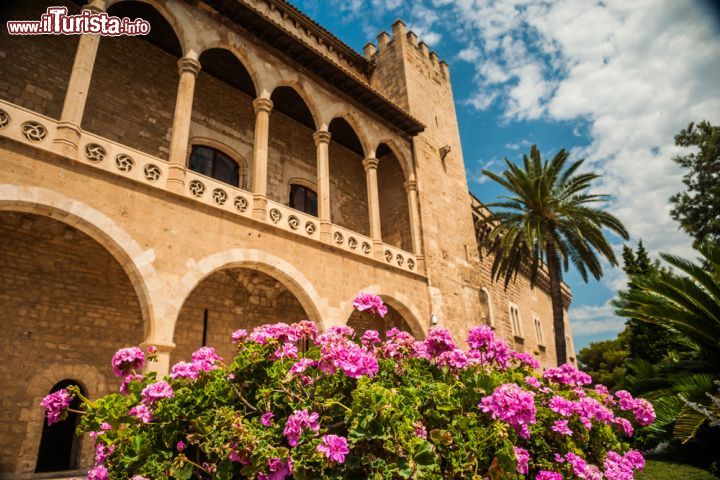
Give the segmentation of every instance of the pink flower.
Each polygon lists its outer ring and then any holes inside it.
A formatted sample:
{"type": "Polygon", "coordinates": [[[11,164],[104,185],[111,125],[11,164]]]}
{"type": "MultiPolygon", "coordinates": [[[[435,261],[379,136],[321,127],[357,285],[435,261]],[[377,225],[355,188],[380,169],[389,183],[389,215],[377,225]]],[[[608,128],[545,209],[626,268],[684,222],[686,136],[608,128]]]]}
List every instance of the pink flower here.
{"type": "Polygon", "coordinates": [[[237,444],[233,443],[231,446],[231,451],[229,455],[229,459],[233,462],[239,463],[243,465],[249,465],[249,455],[247,450],[243,450],[239,449],[237,444]]]}
{"type": "Polygon", "coordinates": [[[100,465],[104,464],[105,460],[112,454],[115,449],[115,445],[108,446],[101,443],[96,445],[95,454],[95,465],[100,465]]]}
{"type": "Polygon", "coordinates": [[[131,416],[133,416],[139,419],[144,423],[150,423],[152,420],[152,413],[150,409],[146,405],[140,404],[130,409],[129,414],[131,416]]]}
{"type": "Polygon", "coordinates": [[[41,405],[46,411],[47,424],[51,425],[60,421],[66,417],[67,410],[70,406],[73,396],[69,393],[67,389],[61,389],[48,395],[41,401],[41,405]]]}
{"type": "Polygon", "coordinates": [[[381,343],[381,339],[377,330],[366,330],[362,336],[361,341],[362,345],[368,348],[373,345],[381,343]]]}
{"type": "Polygon", "coordinates": [[[274,414],[270,412],[267,412],[262,415],[261,420],[261,424],[267,427],[271,426],[273,422],[274,414]]]}
{"type": "Polygon", "coordinates": [[[100,427],[101,431],[105,432],[106,431],[112,430],[112,425],[111,425],[107,422],[102,422],[101,426],[100,427]]]}
{"type": "Polygon", "coordinates": [[[121,377],[133,372],[133,370],[138,371],[144,367],[145,363],[145,357],[142,349],[135,347],[128,348],[123,348],[117,351],[114,355],[111,363],[113,371],[117,377],[121,377]]]}
{"type": "Polygon", "coordinates": [[[634,415],[637,422],[642,426],[647,426],[653,423],[656,417],[653,405],[645,399],[640,398],[636,400],[633,410],[634,415]]]}
{"type": "Polygon", "coordinates": [[[643,469],[645,464],[645,460],[639,452],[635,450],[630,450],[623,457],[614,451],[609,451],[604,462],[605,476],[608,480],[634,480],[634,470],[643,469]]]}
{"type": "Polygon", "coordinates": [[[571,452],[568,452],[565,457],[568,462],[572,466],[574,474],[583,480],[602,480],[603,476],[598,467],[588,464],[579,456],[571,452]]]}
{"type": "Polygon", "coordinates": [[[432,327],[429,332],[424,342],[427,349],[428,354],[434,357],[438,356],[444,352],[452,350],[456,348],[455,344],[452,339],[450,332],[447,329],[439,327],[432,327]]]}
{"type": "Polygon", "coordinates": [[[490,326],[483,325],[478,327],[472,328],[469,332],[467,342],[471,349],[467,354],[470,361],[475,364],[484,365],[493,363],[503,370],[508,367],[512,352],[505,342],[501,339],[496,337],[495,333],[490,326]]]}
{"type": "Polygon", "coordinates": [[[140,382],[144,379],[143,375],[130,374],[125,376],[120,386],[119,391],[120,393],[125,394],[129,393],[129,388],[130,384],[134,381],[140,381],[140,382]]]}
{"type": "Polygon", "coordinates": [[[140,475],[136,475],[132,477],[131,476],[131,480],[150,480],[140,475]]]}
{"type": "Polygon", "coordinates": [[[414,434],[418,437],[423,439],[427,439],[427,430],[423,422],[419,421],[415,421],[413,424],[414,430],[414,434]]]}
{"type": "Polygon", "coordinates": [[[317,327],[315,323],[307,320],[303,320],[293,325],[295,329],[297,335],[302,338],[313,340],[317,337],[318,331],[317,327]]]}
{"type": "Polygon", "coordinates": [[[292,343],[285,343],[278,347],[273,354],[272,359],[277,360],[285,358],[296,359],[298,356],[298,349],[296,345],[292,343]]]}
{"type": "Polygon", "coordinates": [[[248,334],[247,330],[243,329],[238,329],[232,333],[231,337],[234,344],[241,343],[247,338],[248,334]]]}
{"type": "Polygon", "coordinates": [[[541,382],[536,377],[528,376],[525,378],[525,382],[529,385],[535,388],[540,389],[542,386],[541,382]]]}
{"type": "Polygon", "coordinates": [[[589,385],[592,381],[591,377],[587,374],[578,370],[570,364],[563,364],[562,366],[548,369],[543,373],[543,377],[554,382],[572,386],[578,386],[589,385]]]}
{"type": "Polygon", "coordinates": [[[317,446],[317,450],[326,455],[324,456],[332,461],[330,462],[344,463],[345,457],[349,452],[347,439],[343,437],[334,435],[323,435],[321,444],[317,446]]]}
{"type": "Polygon", "coordinates": [[[159,400],[166,398],[171,398],[174,394],[172,387],[165,381],[159,381],[149,385],[143,389],[141,394],[144,402],[148,405],[152,405],[159,400]]]}
{"type": "Polygon", "coordinates": [[[192,363],[196,366],[199,371],[208,372],[216,369],[219,367],[215,364],[224,360],[217,355],[214,348],[205,346],[199,349],[192,354],[192,363]]]}
{"type": "Polygon", "coordinates": [[[303,428],[307,428],[316,432],[319,430],[319,414],[314,412],[309,414],[307,410],[301,410],[293,413],[288,419],[283,433],[288,440],[289,445],[296,446],[301,435],[303,428]]]}
{"type": "Polygon", "coordinates": [[[197,380],[199,373],[198,367],[195,363],[191,363],[182,361],[175,364],[171,369],[170,378],[174,380],[179,378],[183,378],[193,380],[197,380]]]}
{"type": "Polygon", "coordinates": [[[514,451],[516,457],[517,463],[517,472],[524,475],[528,473],[530,456],[528,451],[523,448],[515,446],[514,451]]]}
{"type": "Polygon", "coordinates": [[[552,411],[561,415],[562,416],[568,417],[574,414],[576,410],[576,406],[575,402],[569,400],[559,396],[554,396],[549,403],[549,407],[552,411]]]}
{"type": "Polygon", "coordinates": [[[354,308],[361,312],[366,311],[377,315],[383,318],[387,313],[387,308],[380,297],[371,293],[362,292],[358,294],[353,303],[354,308]]]}
{"type": "Polygon", "coordinates": [[[292,367],[290,368],[289,373],[294,376],[294,375],[298,375],[305,372],[308,368],[316,366],[316,362],[314,360],[307,358],[302,358],[295,363],[294,363],[292,367]]]}
{"type": "Polygon", "coordinates": [[[102,465],[98,465],[88,471],[87,476],[87,480],[108,480],[108,472],[107,468],[102,465]]]}
{"type": "Polygon", "coordinates": [[[438,356],[437,363],[440,366],[447,366],[456,372],[460,371],[467,367],[468,363],[468,360],[465,354],[465,352],[459,349],[455,349],[443,352],[438,356]]]}
{"type": "Polygon", "coordinates": [[[268,462],[268,468],[269,472],[268,474],[260,473],[256,476],[258,480],[284,480],[288,476],[292,474],[292,461],[289,457],[287,460],[282,460],[278,458],[271,458],[268,462]]]}
{"type": "Polygon", "coordinates": [[[535,394],[524,390],[516,384],[504,384],[496,388],[491,396],[484,397],[479,405],[483,412],[491,414],[492,418],[504,421],[513,427],[520,436],[527,439],[530,435],[529,428],[529,424],[536,424],[536,407],[534,401],[535,394]]]}
{"type": "Polygon", "coordinates": [[[626,436],[631,437],[633,436],[634,432],[634,430],[632,424],[626,419],[621,417],[617,417],[616,419],[615,417],[614,423],[620,426],[624,432],[626,436]]]}
{"type": "Polygon", "coordinates": [[[572,436],[573,432],[568,425],[568,420],[558,420],[553,423],[552,430],[563,435],[572,436]]]}
{"type": "Polygon", "coordinates": [[[562,475],[559,473],[545,470],[541,470],[535,478],[537,480],[563,480],[562,475]]]}
{"type": "Polygon", "coordinates": [[[521,365],[525,365],[530,367],[534,369],[539,369],[540,365],[539,361],[531,356],[530,354],[517,352],[512,352],[511,354],[512,358],[518,361],[521,365]]]}
{"type": "Polygon", "coordinates": [[[186,447],[186,444],[181,440],[177,442],[176,448],[178,451],[179,452],[183,452],[186,447]]]}

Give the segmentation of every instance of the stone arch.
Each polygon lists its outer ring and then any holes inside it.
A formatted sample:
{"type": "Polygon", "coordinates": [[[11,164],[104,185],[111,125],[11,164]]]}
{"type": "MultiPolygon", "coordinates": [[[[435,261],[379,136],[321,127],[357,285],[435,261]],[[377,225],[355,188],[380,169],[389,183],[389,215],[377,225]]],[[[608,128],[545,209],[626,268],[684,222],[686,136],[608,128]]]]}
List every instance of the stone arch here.
{"type": "Polygon", "coordinates": [[[480,288],[479,295],[480,311],[481,319],[485,321],[486,324],[494,328],[495,328],[495,323],[493,311],[493,307],[491,295],[487,287],[480,288]]]}
{"type": "MultiPolygon", "coordinates": [[[[424,339],[426,332],[425,322],[421,321],[422,316],[419,309],[407,296],[400,292],[396,292],[392,294],[383,293],[383,289],[378,285],[372,285],[360,290],[358,293],[363,292],[372,293],[381,297],[384,303],[397,311],[401,316],[410,329],[412,334],[415,338],[420,340],[424,339]]],[[[341,317],[345,323],[349,320],[354,310],[351,300],[341,308],[341,317]]]]}
{"type": "MultiPolygon", "coordinates": [[[[25,435],[18,453],[19,462],[15,473],[34,473],[36,456],[39,447],[42,434],[44,419],[44,410],[39,407],[41,401],[49,392],[52,387],[63,380],[70,379],[78,383],[87,394],[89,399],[98,398],[108,392],[106,378],[96,366],[81,364],[51,364],[42,369],[31,378],[27,385],[25,397],[28,401],[21,409],[19,417],[22,421],[27,422],[25,435]]],[[[87,465],[92,463],[92,442],[88,442],[84,436],[80,440],[80,465],[87,465]]]]}
{"type": "Polygon", "coordinates": [[[408,158],[407,154],[400,146],[397,140],[390,138],[384,138],[384,139],[376,143],[374,149],[376,155],[381,146],[384,145],[390,150],[397,160],[402,170],[404,177],[404,181],[414,180],[416,177],[412,159],[408,158]]]}
{"type": "Polygon", "coordinates": [[[215,39],[211,41],[203,41],[201,36],[196,45],[194,45],[193,51],[197,50],[197,58],[199,58],[208,51],[214,49],[227,51],[234,56],[237,60],[246,70],[251,80],[256,96],[260,97],[266,88],[263,84],[261,73],[262,67],[257,64],[257,59],[253,56],[249,55],[247,51],[240,48],[231,41],[224,39],[219,40],[215,39]]]}
{"type": "Polygon", "coordinates": [[[278,88],[286,87],[295,91],[305,104],[310,112],[313,120],[315,130],[318,130],[320,125],[320,110],[314,98],[309,94],[300,81],[296,80],[280,80],[271,87],[269,98],[272,98],[273,94],[278,88]]]}
{"type": "Polygon", "coordinates": [[[321,123],[321,129],[329,130],[330,126],[335,119],[343,119],[351,126],[361,145],[364,158],[368,158],[374,151],[371,147],[371,143],[363,125],[356,115],[351,112],[339,112],[334,114],[328,115],[328,120],[321,123]]]}
{"type": "Polygon", "coordinates": [[[385,143],[380,143],[376,150],[376,157],[379,161],[377,170],[380,220],[383,241],[388,244],[407,251],[413,251],[412,230],[410,208],[406,186],[408,178],[407,174],[403,171],[402,160],[398,157],[397,150],[385,143]]]}
{"type": "Polygon", "coordinates": [[[95,0],[91,0],[89,4],[98,3],[104,3],[104,10],[106,11],[113,6],[122,3],[131,2],[144,3],[153,7],[165,20],[171,27],[180,44],[182,55],[187,54],[190,48],[189,36],[183,23],[175,14],[171,9],[167,8],[163,2],[155,0],[101,0],[98,2],[95,0]]]}
{"type": "Polygon", "coordinates": [[[154,250],[143,250],[133,238],[111,219],[102,213],[83,203],[64,196],[56,192],[37,187],[22,187],[6,184],[0,184],[0,211],[11,211],[22,212],[49,217],[67,224],[84,233],[101,245],[118,261],[130,280],[139,302],[144,326],[144,338],[153,339],[157,331],[155,306],[150,292],[161,291],[157,274],[152,264],[155,258],[154,250]]]}
{"type": "Polygon", "coordinates": [[[181,280],[177,300],[174,306],[175,312],[172,323],[168,322],[165,334],[169,338],[173,338],[174,332],[178,317],[183,306],[190,295],[202,281],[218,271],[235,268],[254,270],[269,275],[282,284],[289,292],[293,294],[307,314],[309,320],[314,322],[322,332],[326,327],[322,307],[325,303],[308,279],[293,265],[281,258],[263,251],[254,249],[241,249],[237,248],[217,253],[204,258],[199,261],[188,264],[188,270],[181,280]]]}

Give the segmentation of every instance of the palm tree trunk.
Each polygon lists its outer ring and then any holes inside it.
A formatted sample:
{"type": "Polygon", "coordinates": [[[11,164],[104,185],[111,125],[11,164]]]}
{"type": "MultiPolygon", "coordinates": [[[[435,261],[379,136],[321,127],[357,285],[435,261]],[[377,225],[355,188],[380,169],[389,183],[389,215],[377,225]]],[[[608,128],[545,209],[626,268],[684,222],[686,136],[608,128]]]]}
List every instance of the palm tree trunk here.
{"type": "Polygon", "coordinates": [[[548,240],[546,250],[548,264],[550,287],[550,292],[552,304],[554,333],[557,364],[558,366],[567,362],[567,351],[564,316],[562,297],[562,272],[559,259],[553,242],[548,240]]]}

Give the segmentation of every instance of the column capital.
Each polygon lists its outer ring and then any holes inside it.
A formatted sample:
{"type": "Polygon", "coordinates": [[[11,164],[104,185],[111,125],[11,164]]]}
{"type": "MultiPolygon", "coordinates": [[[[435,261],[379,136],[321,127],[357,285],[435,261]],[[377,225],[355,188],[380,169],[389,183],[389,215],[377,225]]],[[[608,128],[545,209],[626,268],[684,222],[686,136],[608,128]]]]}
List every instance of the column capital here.
{"type": "Polygon", "coordinates": [[[404,187],[407,193],[408,192],[413,191],[417,191],[417,180],[409,180],[405,182],[404,183],[404,187]]]}
{"type": "Polygon", "coordinates": [[[315,141],[316,146],[320,143],[329,143],[331,138],[331,134],[327,131],[318,131],[313,134],[313,137],[315,141]]]}
{"type": "Polygon", "coordinates": [[[273,107],[273,103],[270,99],[261,97],[256,99],[252,102],[256,114],[261,111],[265,112],[270,113],[273,107]]]}
{"type": "Polygon", "coordinates": [[[377,169],[379,162],[380,161],[376,158],[365,158],[362,163],[364,168],[366,172],[371,169],[377,169]]]}
{"type": "Polygon", "coordinates": [[[198,60],[190,57],[184,57],[179,59],[177,63],[180,76],[185,72],[193,73],[196,77],[202,67],[198,60]]]}

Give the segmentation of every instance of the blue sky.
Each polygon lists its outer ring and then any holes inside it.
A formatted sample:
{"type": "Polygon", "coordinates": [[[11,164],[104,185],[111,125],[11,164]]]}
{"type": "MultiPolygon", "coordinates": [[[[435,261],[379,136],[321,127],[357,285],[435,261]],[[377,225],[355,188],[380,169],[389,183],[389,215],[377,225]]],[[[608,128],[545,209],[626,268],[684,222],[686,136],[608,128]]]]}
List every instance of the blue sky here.
{"type": "MultiPolygon", "coordinates": [[[[561,148],[569,148],[575,158],[586,158],[589,166],[604,176],[596,191],[613,195],[607,208],[624,222],[635,242],[640,237],[654,256],[661,250],[691,256],[690,241],[670,218],[668,197],[682,189],[681,172],[670,158],[681,152],[673,144],[673,136],[691,121],[707,120],[720,124],[720,10],[709,0],[383,0],[291,0],[298,7],[358,51],[399,17],[450,66],[470,190],[483,201],[491,202],[502,192],[480,174],[480,169],[501,170],[503,157],[515,162],[535,142],[547,157],[561,148]]],[[[607,302],[625,282],[622,270],[608,266],[603,281],[586,284],[572,271],[566,278],[574,293],[571,315],[577,349],[594,340],[614,337],[623,325],[607,302]]]]}

